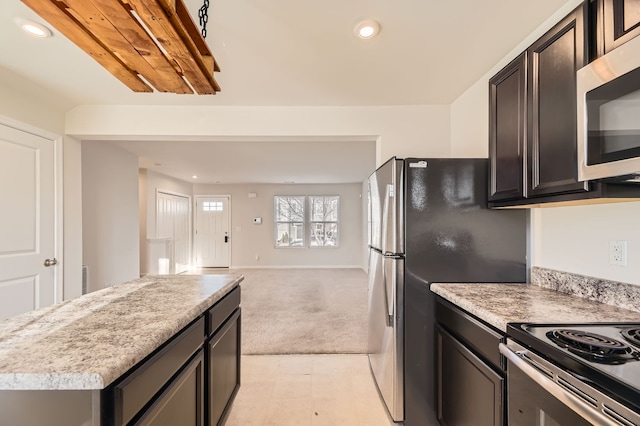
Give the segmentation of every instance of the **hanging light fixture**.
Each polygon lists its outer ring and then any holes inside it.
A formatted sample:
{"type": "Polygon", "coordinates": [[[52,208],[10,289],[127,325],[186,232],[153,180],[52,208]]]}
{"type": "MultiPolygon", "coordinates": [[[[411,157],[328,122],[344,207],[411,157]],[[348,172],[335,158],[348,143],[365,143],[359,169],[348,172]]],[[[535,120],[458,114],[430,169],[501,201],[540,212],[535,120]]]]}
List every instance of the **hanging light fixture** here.
{"type": "Polygon", "coordinates": [[[212,73],[220,70],[209,48],[182,0],[21,0],[25,4],[93,58],[112,74],[132,90],[138,92],[150,92],[154,91],[183,94],[213,94],[221,90],[212,73]]]}

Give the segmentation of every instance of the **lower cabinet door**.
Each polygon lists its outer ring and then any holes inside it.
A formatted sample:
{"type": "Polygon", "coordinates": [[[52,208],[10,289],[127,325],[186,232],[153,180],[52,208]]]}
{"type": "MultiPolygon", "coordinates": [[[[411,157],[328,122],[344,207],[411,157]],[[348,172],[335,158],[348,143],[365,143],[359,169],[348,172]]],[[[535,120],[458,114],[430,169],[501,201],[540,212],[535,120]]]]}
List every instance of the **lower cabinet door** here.
{"type": "Polygon", "coordinates": [[[195,357],[173,380],[153,404],[135,424],[140,425],[161,425],[202,426],[204,422],[204,353],[202,348],[195,357]]]}
{"type": "Polygon", "coordinates": [[[224,324],[212,337],[207,345],[209,371],[208,372],[208,407],[209,411],[208,418],[209,425],[215,426],[223,424],[233,400],[240,386],[240,309],[237,309],[224,324]]]}
{"type": "Polygon", "coordinates": [[[437,399],[438,419],[442,425],[452,426],[463,425],[486,426],[494,426],[503,425],[504,417],[504,378],[492,369],[466,347],[440,326],[436,326],[437,399]]]}

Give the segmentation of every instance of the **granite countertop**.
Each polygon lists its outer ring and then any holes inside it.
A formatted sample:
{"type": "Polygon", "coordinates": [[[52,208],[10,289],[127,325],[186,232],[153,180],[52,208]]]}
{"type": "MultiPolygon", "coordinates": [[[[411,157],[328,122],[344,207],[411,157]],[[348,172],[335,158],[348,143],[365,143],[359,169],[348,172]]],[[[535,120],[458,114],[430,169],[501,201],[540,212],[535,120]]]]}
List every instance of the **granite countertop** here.
{"type": "Polygon", "coordinates": [[[59,304],[23,314],[0,322],[0,390],[88,390],[103,389],[156,349],[243,281],[243,275],[146,276],[145,277],[88,294],[59,304]]]}
{"type": "Polygon", "coordinates": [[[613,305],[598,302],[534,285],[526,284],[448,284],[434,283],[429,287],[433,292],[502,331],[506,332],[507,323],[516,322],[551,323],[617,322],[640,322],[640,313],[613,305]]]}

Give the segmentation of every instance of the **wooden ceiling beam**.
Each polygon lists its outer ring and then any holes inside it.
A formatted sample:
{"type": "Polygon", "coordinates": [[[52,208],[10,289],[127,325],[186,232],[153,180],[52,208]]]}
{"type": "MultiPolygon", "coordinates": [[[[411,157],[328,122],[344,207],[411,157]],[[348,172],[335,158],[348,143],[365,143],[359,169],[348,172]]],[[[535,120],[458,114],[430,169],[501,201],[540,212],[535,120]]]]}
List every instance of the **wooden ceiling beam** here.
{"type": "MultiPolygon", "coordinates": [[[[129,4],[165,49],[181,67],[186,78],[198,94],[213,94],[220,89],[213,76],[213,67],[207,68],[202,56],[196,48],[188,33],[174,11],[167,11],[166,5],[158,3],[160,0],[153,1],[147,0],[120,0],[129,4]]],[[[189,18],[192,26],[193,21],[189,18]]]]}
{"type": "Polygon", "coordinates": [[[143,92],[154,91],[145,81],[161,92],[180,93],[214,94],[221,89],[212,74],[220,69],[209,48],[186,8],[182,0],[21,0],[27,5],[134,91],[143,92]]]}
{"type": "Polygon", "coordinates": [[[153,92],[152,88],[139,78],[136,72],[128,67],[117,58],[112,55],[105,47],[81,26],[78,23],[75,19],[66,13],[57,4],[52,1],[34,0],[22,0],[22,2],[33,10],[66,37],[95,60],[119,80],[132,90],[138,92],[153,92]]]}
{"type": "Polygon", "coordinates": [[[205,60],[213,60],[214,64],[213,70],[216,72],[220,71],[219,66],[208,46],[200,30],[194,25],[188,25],[187,23],[191,20],[191,16],[183,1],[176,3],[176,13],[188,33],[188,38],[194,42],[197,49],[205,60]]]}
{"type": "Polygon", "coordinates": [[[130,68],[135,70],[140,74],[158,91],[184,94],[193,92],[173,67],[155,43],[146,35],[146,31],[131,17],[130,12],[117,3],[110,3],[102,1],[80,0],[64,0],[69,12],[88,30],[97,37],[105,47],[130,68]]]}

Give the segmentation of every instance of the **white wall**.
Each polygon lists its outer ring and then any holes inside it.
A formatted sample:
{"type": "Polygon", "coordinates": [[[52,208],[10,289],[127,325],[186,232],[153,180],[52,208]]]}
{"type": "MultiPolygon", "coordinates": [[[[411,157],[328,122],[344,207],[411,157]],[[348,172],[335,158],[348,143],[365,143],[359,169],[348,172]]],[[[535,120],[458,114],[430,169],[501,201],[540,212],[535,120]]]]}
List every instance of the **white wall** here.
{"type": "Polygon", "coordinates": [[[231,199],[231,268],[297,267],[365,267],[367,252],[362,248],[366,241],[366,201],[366,187],[362,183],[333,185],[237,184],[233,185],[207,184],[192,184],[172,178],[150,170],[141,169],[139,173],[140,203],[140,237],[141,251],[140,268],[142,274],[146,273],[145,249],[143,245],[147,238],[156,237],[155,218],[156,193],[158,189],[180,194],[192,196],[192,205],[197,195],[229,195],[231,199]],[[274,248],[273,231],[273,199],[274,195],[340,195],[340,247],[333,249],[325,248],[279,249],[274,248]],[[254,225],[253,217],[261,217],[263,221],[262,225],[254,225]],[[257,198],[248,198],[250,192],[257,193],[257,198]],[[255,259],[256,253],[260,259],[255,259]]]}
{"type": "Polygon", "coordinates": [[[417,106],[358,107],[225,107],[203,106],[79,106],[70,111],[66,120],[66,132],[85,140],[101,139],[122,140],[140,139],[147,140],[209,140],[213,137],[271,137],[276,136],[314,137],[321,136],[342,137],[360,137],[365,136],[377,141],[376,162],[378,166],[392,156],[450,157],[450,144],[449,105],[422,105],[417,106]]]}
{"type": "Polygon", "coordinates": [[[137,157],[115,146],[92,142],[82,142],[82,201],[83,237],[83,263],[89,266],[89,276],[88,291],[94,291],[115,284],[138,278],[140,268],[138,196],[138,161],[137,157]]]}
{"type": "Polygon", "coordinates": [[[65,113],[72,105],[67,100],[8,70],[0,67],[0,114],[25,123],[59,135],[64,135],[64,127],[65,113]]]}
{"type": "Polygon", "coordinates": [[[194,185],[194,198],[198,195],[231,195],[231,267],[236,268],[294,267],[362,267],[362,224],[363,216],[361,199],[362,183],[353,184],[325,185],[246,184],[230,185],[194,185]],[[275,195],[340,195],[339,248],[274,248],[274,208],[273,201],[275,195]],[[253,217],[262,217],[262,224],[258,225],[253,223],[253,217]],[[257,193],[257,198],[248,198],[250,192],[257,193]],[[257,254],[260,260],[254,259],[257,254]]]}
{"type": "Polygon", "coordinates": [[[628,203],[536,209],[534,216],[534,223],[537,233],[534,261],[539,266],[640,285],[640,222],[640,202],[628,202],[628,203]],[[612,239],[627,241],[628,257],[628,267],[609,265],[609,243],[612,239]]]}
{"type": "Polygon", "coordinates": [[[361,188],[362,199],[361,200],[361,207],[362,211],[361,215],[362,219],[362,243],[361,247],[362,255],[362,262],[361,266],[364,271],[368,272],[369,264],[369,247],[368,249],[370,227],[368,211],[368,181],[363,181],[361,188]]]}
{"type": "MultiPolygon", "coordinates": [[[[556,207],[532,209],[532,254],[531,265],[640,285],[640,229],[637,221],[640,216],[640,202],[592,206],[556,207]],[[628,267],[623,267],[608,265],[608,249],[610,240],[626,240],[628,244],[628,267]]],[[[488,156],[488,80],[563,17],[582,2],[578,0],[571,0],[549,19],[524,40],[451,105],[451,143],[453,156],[488,156]]]]}
{"type": "Polygon", "coordinates": [[[82,166],[81,141],[65,135],[64,140],[63,176],[64,184],[64,203],[63,224],[64,230],[63,245],[64,261],[63,265],[64,271],[63,293],[64,301],[80,296],[82,292],[82,246],[83,242],[82,227],[82,166]]]}

